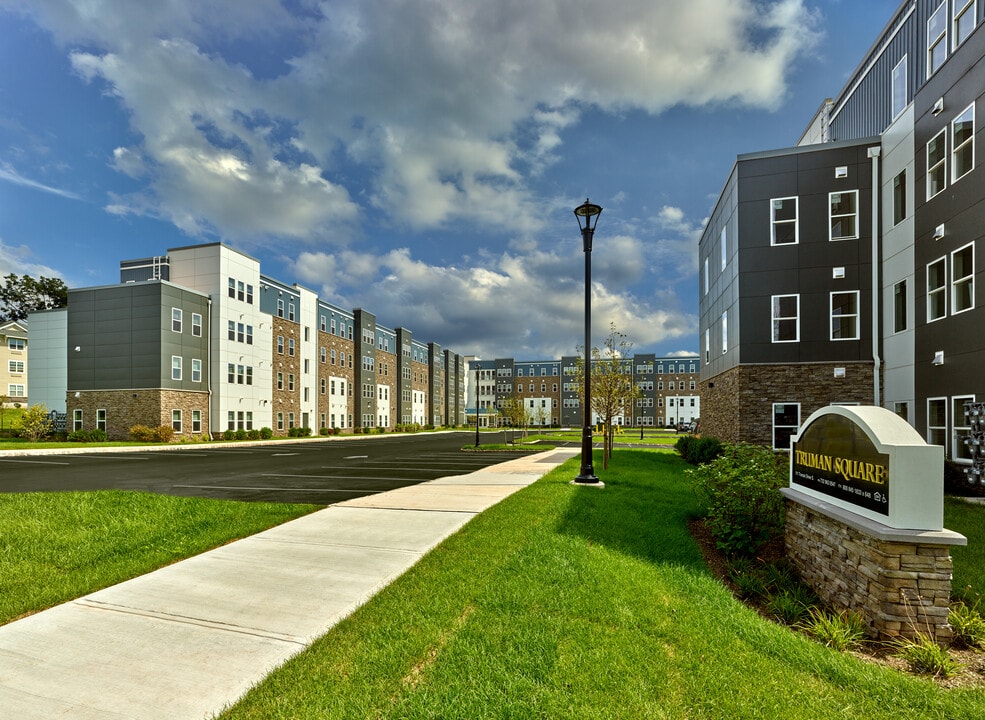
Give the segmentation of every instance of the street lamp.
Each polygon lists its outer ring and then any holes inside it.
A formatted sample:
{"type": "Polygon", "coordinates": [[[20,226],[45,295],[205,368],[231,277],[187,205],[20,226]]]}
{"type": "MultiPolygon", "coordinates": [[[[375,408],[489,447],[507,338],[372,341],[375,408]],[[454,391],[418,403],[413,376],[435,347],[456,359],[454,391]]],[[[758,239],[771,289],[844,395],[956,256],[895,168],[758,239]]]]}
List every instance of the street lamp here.
{"type": "Polygon", "coordinates": [[[479,368],[476,364],[475,375],[476,380],[475,385],[475,423],[476,427],[475,432],[475,448],[480,449],[479,420],[479,368]]]}
{"type": "Polygon", "coordinates": [[[605,486],[594,473],[593,456],[591,402],[591,257],[593,234],[603,207],[592,203],[586,198],[586,202],[574,210],[582,236],[585,259],[585,341],[583,431],[582,440],[582,460],[580,473],[572,483],[601,487],[605,486]]]}

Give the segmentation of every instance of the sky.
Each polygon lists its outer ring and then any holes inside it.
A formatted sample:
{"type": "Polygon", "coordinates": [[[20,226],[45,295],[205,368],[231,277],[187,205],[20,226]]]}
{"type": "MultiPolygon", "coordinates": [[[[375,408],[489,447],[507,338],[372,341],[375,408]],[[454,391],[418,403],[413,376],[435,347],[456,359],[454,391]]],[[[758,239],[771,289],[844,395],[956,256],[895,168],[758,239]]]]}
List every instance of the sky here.
{"type": "Polygon", "coordinates": [[[793,146],[825,98],[836,96],[900,3],[896,0],[195,0],[0,0],[0,272],[62,278],[70,288],[119,283],[119,261],[166,254],[168,248],[221,241],[260,260],[263,274],[308,288],[342,309],[367,308],[386,328],[408,327],[416,338],[465,355],[533,360],[576,354],[584,342],[585,257],[574,209],[588,198],[602,207],[592,250],[592,344],[600,347],[613,327],[631,343],[633,352],[666,356],[698,354],[697,243],[738,154],[793,146]]]}

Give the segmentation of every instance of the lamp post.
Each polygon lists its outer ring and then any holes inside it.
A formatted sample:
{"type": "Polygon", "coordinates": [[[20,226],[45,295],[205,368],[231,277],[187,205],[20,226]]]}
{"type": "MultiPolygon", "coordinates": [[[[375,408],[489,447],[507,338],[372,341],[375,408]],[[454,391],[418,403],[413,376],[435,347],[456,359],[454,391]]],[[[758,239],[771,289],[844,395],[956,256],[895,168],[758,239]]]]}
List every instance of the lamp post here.
{"type": "Polygon", "coordinates": [[[585,261],[585,328],[584,397],[581,471],[572,483],[601,487],[605,485],[594,475],[593,459],[591,395],[591,258],[593,235],[602,207],[592,203],[586,198],[586,202],[574,210],[582,236],[585,261]]]}
{"type": "Polygon", "coordinates": [[[479,421],[479,367],[476,365],[475,376],[476,380],[475,385],[475,406],[476,410],[475,415],[475,423],[476,427],[475,434],[475,447],[476,449],[480,448],[479,421]]]}

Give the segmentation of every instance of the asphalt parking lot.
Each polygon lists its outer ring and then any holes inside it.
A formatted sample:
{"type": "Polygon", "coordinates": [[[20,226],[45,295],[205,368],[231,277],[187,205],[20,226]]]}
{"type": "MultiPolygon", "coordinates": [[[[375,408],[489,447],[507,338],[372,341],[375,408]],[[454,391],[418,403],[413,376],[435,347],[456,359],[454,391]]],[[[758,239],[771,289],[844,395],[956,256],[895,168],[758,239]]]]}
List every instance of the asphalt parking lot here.
{"type": "Polygon", "coordinates": [[[511,452],[464,453],[460,448],[471,444],[475,434],[461,432],[355,437],[322,441],[283,441],[246,445],[192,445],[164,452],[138,448],[79,453],[43,452],[29,455],[0,453],[0,492],[46,492],[76,490],[121,489],[210,498],[328,505],[439,478],[464,474],[517,457],[511,452]]]}

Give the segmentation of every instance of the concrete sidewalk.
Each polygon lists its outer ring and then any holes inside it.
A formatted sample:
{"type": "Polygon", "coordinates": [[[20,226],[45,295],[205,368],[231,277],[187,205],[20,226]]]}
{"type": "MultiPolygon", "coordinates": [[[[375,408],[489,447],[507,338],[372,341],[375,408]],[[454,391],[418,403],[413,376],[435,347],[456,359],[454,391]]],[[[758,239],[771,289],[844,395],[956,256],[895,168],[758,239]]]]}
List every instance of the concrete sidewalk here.
{"type": "Polygon", "coordinates": [[[572,448],[525,456],[466,475],[450,477],[340,503],[278,527],[0,627],[0,718],[26,720],[119,718],[176,720],[209,718],[231,704],[274,669],[304,649],[418,561],[427,552],[482,511],[529,484],[580,451],[572,448]]]}

